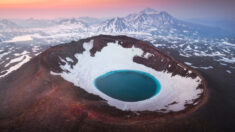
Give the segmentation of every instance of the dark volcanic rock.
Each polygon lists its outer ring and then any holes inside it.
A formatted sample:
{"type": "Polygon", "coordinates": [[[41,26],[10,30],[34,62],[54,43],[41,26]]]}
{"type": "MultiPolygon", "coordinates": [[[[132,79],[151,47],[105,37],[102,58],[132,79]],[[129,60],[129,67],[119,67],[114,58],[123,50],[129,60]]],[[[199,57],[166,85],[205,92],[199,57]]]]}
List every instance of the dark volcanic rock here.
{"type": "MultiPolygon", "coordinates": [[[[193,119],[189,119],[187,115],[194,111],[205,102],[207,94],[206,85],[203,78],[198,72],[187,66],[175,60],[171,57],[161,52],[153,46],[142,41],[124,36],[106,36],[102,35],[66,44],[60,45],[50,48],[24,65],[19,69],[6,77],[0,80],[0,131],[53,131],[168,131],[181,130],[181,124],[190,121],[197,124],[199,122],[193,119]],[[122,111],[116,108],[109,106],[106,101],[98,96],[88,93],[82,89],[75,86],[72,83],[65,80],[59,76],[55,76],[50,74],[51,71],[58,73],[62,72],[60,65],[65,63],[60,58],[64,59],[69,56],[74,61],[69,64],[72,68],[79,60],[73,55],[76,53],[81,53],[85,50],[83,47],[83,42],[89,42],[90,40],[94,40],[94,44],[90,52],[92,56],[106,46],[108,42],[112,42],[119,41],[121,46],[127,48],[134,46],[140,48],[146,53],[152,53],[154,56],[147,58],[136,56],[133,59],[134,62],[150,67],[157,71],[162,71],[172,73],[172,76],[177,75],[185,77],[194,78],[198,75],[202,80],[202,81],[198,88],[203,90],[202,96],[193,102],[200,102],[196,105],[188,105],[185,110],[177,112],[172,112],[166,113],[150,111],[135,112],[129,111],[122,111]],[[187,71],[193,71],[190,73],[187,71]]],[[[171,105],[178,103],[173,101],[171,105]]]]}

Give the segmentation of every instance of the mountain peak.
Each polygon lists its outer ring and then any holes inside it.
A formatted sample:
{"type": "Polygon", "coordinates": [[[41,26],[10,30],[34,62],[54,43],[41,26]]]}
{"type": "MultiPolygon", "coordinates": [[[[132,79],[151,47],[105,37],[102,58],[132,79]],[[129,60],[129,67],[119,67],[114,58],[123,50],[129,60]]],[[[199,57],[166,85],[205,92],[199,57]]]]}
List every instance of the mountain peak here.
{"type": "Polygon", "coordinates": [[[148,14],[153,14],[160,13],[156,10],[151,8],[147,8],[143,10],[139,13],[148,14]]]}
{"type": "Polygon", "coordinates": [[[116,17],[112,19],[115,21],[122,21],[123,19],[119,17],[116,17]]]}

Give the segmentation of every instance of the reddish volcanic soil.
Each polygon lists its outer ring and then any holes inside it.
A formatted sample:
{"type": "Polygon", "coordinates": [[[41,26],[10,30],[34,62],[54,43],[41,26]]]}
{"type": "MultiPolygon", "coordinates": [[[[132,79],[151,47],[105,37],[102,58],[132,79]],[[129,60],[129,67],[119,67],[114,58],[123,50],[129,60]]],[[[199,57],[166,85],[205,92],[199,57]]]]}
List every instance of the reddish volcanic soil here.
{"type": "Polygon", "coordinates": [[[186,71],[177,66],[179,62],[159,51],[154,47],[142,41],[123,36],[98,36],[67,44],[60,45],[53,47],[36,57],[16,71],[4,78],[0,80],[0,132],[17,131],[27,132],[48,131],[56,132],[63,131],[87,131],[85,132],[94,131],[100,132],[109,131],[162,131],[169,131],[196,130],[200,121],[194,118],[190,118],[190,115],[206,101],[207,92],[205,82],[203,81],[199,88],[203,89],[204,91],[197,106],[189,106],[183,111],[175,113],[172,112],[167,114],[147,111],[141,112],[122,111],[108,105],[106,101],[97,96],[88,93],[82,89],[75,86],[71,83],[58,76],[52,76],[49,71],[60,72],[59,62],[64,63],[59,60],[59,56],[63,58],[69,57],[75,60],[74,53],[80,53],[84,50],[82,46],[83,42],[87,42],[92,39],[94,40],[94,46],[91,52],[94,56],[95,52],[99,51],[109,42],[115,42],[117,39],[123,41],[122,46],[125,47],[131,47],[133,44],[137,47],[142,48],[145,52],[150,51],[159,57],[151,57],[148,59],[144,59],[140,57],[135,57],[133,61],[140,63],[159,71],[167,70],[175,75],[187,76],[192,77],[199,76],[203,79],[198,72],[183,64],[181,64],[193,71],[193,74],[188,75],[186,71]],[[159,65],[160,57],[164,57],[167,61],[159,65]],[[171,68],[166,67],[171,64],[171,68]]]}

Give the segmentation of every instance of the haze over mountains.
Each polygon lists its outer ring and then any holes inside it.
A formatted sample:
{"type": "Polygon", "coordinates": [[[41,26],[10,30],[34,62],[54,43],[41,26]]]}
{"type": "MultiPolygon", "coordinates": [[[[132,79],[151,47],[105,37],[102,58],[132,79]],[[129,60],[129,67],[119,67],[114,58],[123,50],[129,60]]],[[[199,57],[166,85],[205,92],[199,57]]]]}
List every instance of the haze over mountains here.
{"type": "Polygon", "coordinates": [[[220,37],[231,36],[227,33],[223,29],[208,27],[183,21],[180,20],[172,16],[168,13],[164,11],[157,11],[151,8],[147,8],[137,13],[130,14],[125,17],[116,17],[109,19],[99,19],[86,17],[74,18],[64,18],[49,20],[37,20],[32,18],[24,20],[7,20],[5,19],[0,21],[0,30],[15,29],[27,29],[32,28],[35,30],[40,30],[34,28],[45,28],[52,27],[63,28],[60,26],[68,26],[72,27],[76,31],[80,31],[77,33],[83,32],[87,32],[94,33],[92,32],[107,33],[129,33],[131,32],[135,34],[140,33],[149,33],[153,35],[158,34],[165,35],[173,32],[179,36],[182,35],[182,36],[203,37],[220,37]]]}

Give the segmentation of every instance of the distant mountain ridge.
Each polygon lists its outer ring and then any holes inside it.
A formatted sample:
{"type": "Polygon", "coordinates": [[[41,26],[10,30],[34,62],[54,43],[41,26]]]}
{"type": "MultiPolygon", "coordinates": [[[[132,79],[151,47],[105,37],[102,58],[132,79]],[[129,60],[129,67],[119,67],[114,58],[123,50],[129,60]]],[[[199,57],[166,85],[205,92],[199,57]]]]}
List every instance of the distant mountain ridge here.
{"type": "Polygon", "coordinates": [[[5,19],[0,19],[0,29],[14,28],[19,28],[20,26],[13,22],[9,20],[5,19]]]}
{"type": "Polygon", "coordinates": [[[149,8],[148,8],[136,13],[130,14],[124,17],[116,17],[109,19],[103,20],[105,19],[100,19],[87,17],[75,18],[64,18],[49,20],[43,20],[29,19],[21,21],[22,22],[17,21],[13,22],[9,20],[0,20],[0,29],[15,28],[43,28],[61,26],[65,26],[70,28],[74,28],[79,33],[89,32],[95,34],[115,34],[138,33],[148,33],[152,35],[160,35],[162,36],[171,35],[179,37],[179,36],[183,36],[195,38],[200,37],[225,37],[228,33],[218,28],[210,27],[192,23],[180,20],[174,17],[167,12],[163,11],[159,11],[149,8]]]}
{"type": "Polygon", "coordinates": [[[119,31],[119,32],[126,31],[146,31],[153,28],[159,28],[164,26],[168,26],[177,22],[178,21],[166,12],[160,12],[153,9],[148,8],[138,12],[140,13],[131,14],[125,17],[120,18],[120,17],[113,18],[106,21],[101,25],[101,28],[99,28],[99,31],[103,29],[103,31],[107,31],[109,29],[110,32],[119,31]]]}

